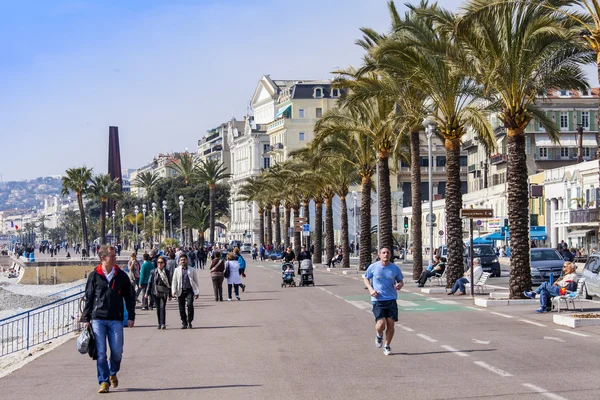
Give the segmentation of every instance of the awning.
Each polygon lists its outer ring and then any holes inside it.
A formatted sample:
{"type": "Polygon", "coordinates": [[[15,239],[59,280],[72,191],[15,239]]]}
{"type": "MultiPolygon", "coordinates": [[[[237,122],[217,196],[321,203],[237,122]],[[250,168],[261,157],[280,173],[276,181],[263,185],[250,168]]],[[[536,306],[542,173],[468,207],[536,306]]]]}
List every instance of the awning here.
{"type": "Polygon", "coordinates": [[[583,136],[583,146],[586,147],[595,147],[598,145],[597,142],[596,135],[592,133],[584,133],[583,136]]]}
{"type": "Polygon", "coordinates": [[[561,134],[560,137],[560,142],[559,142],[561,147],[576,147],[577,145],[577,139],[575,134],[561,134]]]}
{"type": "Polygon", "coordinates": [[[588,233],[594,231],[592,230],[575,230],[568,233],[569,238],[570,237],[583,237],[587,236],[588,233]]]}
{"type": "Polygon", "coordinates": [[[276,114],[275,118],[279,118],[280,117],[287,111],[291,109],[292,105],[293,104],[289,104],[279,109],[278,113],[276,114]]]}
{"type": "Polygon", "coordinates": [[[546,229],[546,227],[542,226],[532,226],[530,229],[530,239],[533,240],[546,240],[547,236],[546,229]]]}
{"type": "Polygon", "coordinates": [[[534,136],[536,147],[550,147],[554,146],[553,142],[551,141],[549,136],[548,134],[544,134],[536,133],[534,136]]]}
{"type": "Polygon", "coordinates": [[[504,235],[499,231],[498,231],[483,237],[486,239],[490,241],[504,241],[505,239],[504,235]]]}

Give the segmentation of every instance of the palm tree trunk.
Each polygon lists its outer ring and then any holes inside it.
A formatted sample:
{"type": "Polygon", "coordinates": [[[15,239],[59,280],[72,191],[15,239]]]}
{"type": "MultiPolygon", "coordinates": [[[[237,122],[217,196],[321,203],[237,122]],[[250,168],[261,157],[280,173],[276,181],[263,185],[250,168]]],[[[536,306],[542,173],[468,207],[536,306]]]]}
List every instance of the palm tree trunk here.
{"type": "Polygon", "coordinates": [[[272,215],[272,207],[273,206],[269,205],[266,211],[267,229],[267,244],[272,246],[273,242],[273,236],[272,215]]]}
{"type": "MultiPolygon", "coordinates": [[[[309,208],[310,203],[310,199],[306,199],[303,207],[304,211],[304,215],[306,219],[306,223],[310,225],[310,206],[309,208]]],[[[310,251],[310,236],[306,236],[305,239],[305,244],[307,251],[310,251]]]]}
{"type": "Polygon", "coordinates": [[[371,253],[372,249],[371,236],[371,197],[372,185],[371,176],[363,176],[362,179],[361,205],[360,212],[360,246],[359,250],[360,254],[360,260],[359,269],[364,270],[371,264],[372,260],[371,253]]]}
{"type": "Polygon", "coordinates": [[[260,218],[259,225],[259,234],[260,238],[259,239],[260,243],[264,248],[265,244],[265,224],[264,217],[265,217],[263,208],[259,208],[259,220],[260,218]]]}
{"type": "Polygon", "coordinates": [[[411,188],[412,216],[411,227],[413,254],[413,277],[420,277],[423,267],[422,240],[422,211],[421,180],[420,157],[420,134],[417,129],[416,131],[411,131],[410,137],[411,157],[411,188]]]}
{"type": "Polygon", "coordinates": [[[291,218],[291,209],[290,207],[286,205],[285,207],[284,216],[284,245],[286,249],[290,246],[290,238],[288,232],[289,226],[290,228],[291,218]]]}
{"type": "Polygon", "coordinates": [[[390,174],[388,160],[389,160],[388,155],[380,152],[378,160],[379,169],[378,186],[378,191],[379,195],[378,199],[379,205],[379,232],[381,236],[380,239],[380,248],[384,247],[393,250],[392,218],[391,203],[390,174]]]}
{"type": "Polygon", "coordinates": [[[341,268],[350,268],[349,249],[350,251],[349,241],[348,213],[346,199],[346,195],[340,196],[341,202],[341,240],[343,255],[341,268]]]}
{"type": "Polygon", "coordinates": [[[275,243],[278,247],[281,243],[281,217],[280,213],[279,204],[275,204],[275,243]]]}
{"type": "Polygon", "coordinates": [[[215,242],[215,185],[213,184],[209,184],[209,195],[210,213],[209,217],[210,231],[210,241],[214,246],[215,242]]]}
{"type": "Polygon", "coordinates": [[[322,208],[323,204],[321,198],[315,198],[315,231],[314,256],[314,263],[322,263],[322,229],[323,221],[322,208]]]}
{"type": "MultiPolygon", "coordinates": [[[[446,160],[446,175],[447,176],[445,209],[446,215],[447,244],[448,254],[446,267],[447,275],[447,288],[451,288],[454,284],[464,273],[463,254],[462,229],[462,222],[460,216],[460,211],[462,207],[462,199],[460,175],[460,140],[445,140],[447,162],[446,160]]],[[[429,251],[433,251],[432,247],[429,251]]]]}
{"type": "Polygon", "coordinates": [[[106,219],[105,215],[106,209],[106,202],[102,201],[101,202],[100,225],[100,230],[101,244],[106,244],[106,219]]]}
{"type": "Polygon", "coordinates": [[[326,261],[329,262],[333,258],[335,249],[334,238],[333,218],[332,197],[325,197],[326,213],[325,223],[326,245],[326,261]]]}
{"type": "MultiPolygon", "coordinates": [[[[294,250],[296,257],[300,254],[301,250],[301,232],[295,230],[294,228],[294,250]]],[[[293,208],[294,212],[294,218],[299,217],[299,212],[300,206],[296,204],[293,208]]]]}
{"type": "Polygon", "coordinates": [[[82,246],[86,251],[86,253],[89,257],[89,246],[87,226],[85,215],[84,206],[82,196],[81,194],[77,194],[77,199],[80,212],[80,216],[81,218],[83,242],[82,246]]]}
{"type": "Polygon", "coordinates": [[[524,131],[520,129],[512,129],[508,128],[508,145],[507,149],[508,157],[507,192],[510,237],[510,259],[511,265],[509,283],[509,298],[523,298],[523,292],[531,290],[532,285],[529,254],[530,250],[529,243],[529,213],[528,182],[524,131]]]}

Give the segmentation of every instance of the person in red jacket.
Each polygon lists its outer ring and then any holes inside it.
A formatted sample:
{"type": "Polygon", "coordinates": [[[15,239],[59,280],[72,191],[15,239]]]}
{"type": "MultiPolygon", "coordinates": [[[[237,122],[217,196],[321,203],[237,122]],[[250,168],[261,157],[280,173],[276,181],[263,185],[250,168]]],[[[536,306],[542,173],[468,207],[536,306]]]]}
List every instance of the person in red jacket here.
{"type": "Polygon", "coordinates": [[[94,334],[97,351],[97,373],[100,386],[99,393],[107,393],[111,384],[115,389],[119,384],[117,376],[121,364],[123,348],[123,334],[124,302],[128,313],[128,327],[133,327],[135,318],[135,294],[128,275],[116,265],[116,251],[114,246],[102,245],[98,252],[101,262],[88,277],[85,293],[85,304],[81,320],[87,330],[90,325],[94,334]],[[107,340],[110,351],[110,360],[107,359],[107,340]]]}

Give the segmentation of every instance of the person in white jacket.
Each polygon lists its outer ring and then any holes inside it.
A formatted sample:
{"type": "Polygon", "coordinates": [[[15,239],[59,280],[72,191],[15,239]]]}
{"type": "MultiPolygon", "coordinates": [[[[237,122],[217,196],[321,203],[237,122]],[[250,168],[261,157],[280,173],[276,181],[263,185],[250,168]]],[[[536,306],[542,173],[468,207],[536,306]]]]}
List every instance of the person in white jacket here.
{"type": "Polygon", "coordinates": [[[179,306],[180,315],[182,322],[182,329],[192,328],[192,322],[194,318],[194,310],[193,301],[199,297],[199,289],[197,274],[195,268],[188,267],[187,263],[188,261],[186,254],[181,254],[179,261],[180,266],[176,268],[172,280],[172,296],[177,297],[179,306]],[[187,314],[186,311],[186,305],[187,307],[187,314]]]}
{"type": "Polygon", "coordinates": [[[237,260],[237,256],[233,253],[227,253],[227,260],[225,266],[225,275],[227,275],[227,271],[230,271],[227,277],[228,295],[228,301],[232,301],[232,286],[234,287],[235,293],[237,300],[241,300],[239,293],[239,288],[242,284],[240,275],[239,270],[239,263],[237,260]]]}

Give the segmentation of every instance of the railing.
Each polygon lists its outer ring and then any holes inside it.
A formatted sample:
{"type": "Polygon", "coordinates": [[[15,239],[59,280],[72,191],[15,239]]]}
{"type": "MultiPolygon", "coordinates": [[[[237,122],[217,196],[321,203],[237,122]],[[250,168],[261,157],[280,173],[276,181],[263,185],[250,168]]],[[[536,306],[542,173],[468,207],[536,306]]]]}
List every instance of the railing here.
{"type": "Polygon", "coordinates": [[[212,151],[212,149],[208,148],[210,149],[208,149],[203,152],[203,155],[206,155],[211,153],[212,151]]]}
{"type": "Polygon", "coordinates": [[[571,210],[569,214],[569,222],[572,224],[588,223],[593,222],[597,222],[600,209],[599,211],[598,207],[593,209],[571,210]]]}
{"type": "Polygon", "coordinates": [[[210,135],[205,138],[205,142],[208,142],[220,136],[219,132],[217,132],[217,133],[210,135]]]}
{"type": "Polygon", "coordinates": [[[490,162],[492,164],[499,164],[507,161],[507,159],[506,155],[501,154],[497,154],[492,156],[491,155],[490,162]]]}
{"type": "Polygon", "coordinates": [[[47,341],[70,333],[79,329],[80,312],[80,304],[85,293],[78,293],[67,297],[16,315],[0,320],[0,357],[43,343],[47,341]]]}
{"type": "Polygon", "coordinates": [[[276,150],[280,150],[284,148],[284,147],[283,143],[276,143],[273,145],[273,149],[276,150]]]}
{"type": "Polygon", "coordinates": [[[476,170],[476,166],[477,168],[476,164],[473,164],[468,166],[468,173],[475,172],[476,170]]]}
{"type": "Polygon", "coordinates": [[[285,124],[285,120],[284,118],[280,118],[272,122],[267,125],[267,131],[273,130],[274,129],[285,124]]]}
{"type": "Polygon", "coordinates": [[[63,298],[67,297],[73,294],[77,294],[82,292],[85,291],[86,284],[84,283],[56,292],[52,294],[48,295],[48,297],[63,298]]]}

